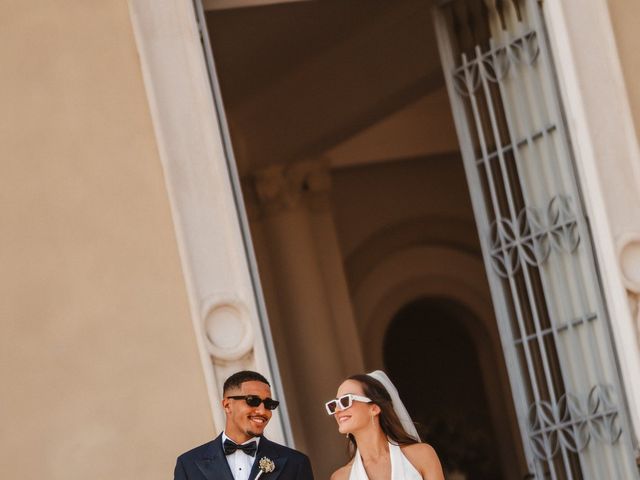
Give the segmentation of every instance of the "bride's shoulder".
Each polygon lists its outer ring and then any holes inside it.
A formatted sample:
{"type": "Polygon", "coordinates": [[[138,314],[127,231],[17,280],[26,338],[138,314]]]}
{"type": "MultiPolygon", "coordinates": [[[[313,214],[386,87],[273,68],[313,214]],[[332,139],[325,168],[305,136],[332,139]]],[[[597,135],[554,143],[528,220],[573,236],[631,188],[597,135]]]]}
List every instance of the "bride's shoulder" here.
{"type": "Polygon", "coordinates": [[[438,456],[432,446],[426,443],[414,443],[407,445],[402,445],[401,448],[402,451],[405,456],[438,456]]]}
{"type": "Polygon", "coordinates": [[[330,480],[347,480],[349,477],[350,472],[353,462],[354,461],[352,461],[347,464],[341,467],[337,470],[331,475],[330,480]]]}
{"type": "Polygon", "coordinates": [[[436,452],[431,445],[424,443],[416,443],[409,445],[405,445],[401,447],[401,450],[404,455],[417,470],[422,473],[423,477],[437,479],[444,478],[442,475],[442,468],[436,452]]]}

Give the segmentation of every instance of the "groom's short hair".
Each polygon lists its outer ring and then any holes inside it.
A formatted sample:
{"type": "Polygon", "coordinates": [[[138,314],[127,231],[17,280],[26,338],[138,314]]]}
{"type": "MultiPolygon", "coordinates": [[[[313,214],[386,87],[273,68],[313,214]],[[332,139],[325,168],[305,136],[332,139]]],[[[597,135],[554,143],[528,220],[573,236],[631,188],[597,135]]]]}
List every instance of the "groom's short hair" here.
{"type": "Polygon", "coordinates": [[[223,395],[228,391],[232,389],[240,388],[241,384],[250,381],[258,381],[264,383],[270,387],[270,383],[268,381],[264,376],[259,373],[252,371],[248,370],[244,370],[235,373],[228,377],[224,383],[223,388],[223,395]]]}

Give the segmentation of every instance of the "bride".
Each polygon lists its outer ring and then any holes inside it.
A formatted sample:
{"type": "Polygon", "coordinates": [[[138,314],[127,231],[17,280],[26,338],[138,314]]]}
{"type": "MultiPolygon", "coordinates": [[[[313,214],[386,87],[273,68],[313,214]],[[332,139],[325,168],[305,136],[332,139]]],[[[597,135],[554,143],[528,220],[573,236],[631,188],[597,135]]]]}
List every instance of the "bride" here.
{"type": "Polygon", "coordinates": [[[333,473],[331,480],[444,480],[443,471],[436,453],[430,445],[420,442],[417,431],[394,386],[384,372],[378,370],[366,375],[362,374],[351,376],[338,387],[337,398],[326,402],[325,406],[328,414],[335,416],[339,432],[348,436],[352,457],[351,461],[333,473]]]}

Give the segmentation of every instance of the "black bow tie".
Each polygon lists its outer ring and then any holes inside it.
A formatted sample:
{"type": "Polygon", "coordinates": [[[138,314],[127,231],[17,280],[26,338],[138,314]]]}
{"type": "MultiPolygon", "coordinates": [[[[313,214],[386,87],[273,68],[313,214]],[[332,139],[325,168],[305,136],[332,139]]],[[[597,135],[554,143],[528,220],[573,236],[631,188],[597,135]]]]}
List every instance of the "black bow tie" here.
{"type": "Polygon", "coordinates": [[[226,456],[232,454],[238,450],[242,450],[246,454],[253,457],[257,451],[257,442],[253,441],[248,443],[239,445],[228,439],[226,439],[223,444],[223,449],[226,456]]]}

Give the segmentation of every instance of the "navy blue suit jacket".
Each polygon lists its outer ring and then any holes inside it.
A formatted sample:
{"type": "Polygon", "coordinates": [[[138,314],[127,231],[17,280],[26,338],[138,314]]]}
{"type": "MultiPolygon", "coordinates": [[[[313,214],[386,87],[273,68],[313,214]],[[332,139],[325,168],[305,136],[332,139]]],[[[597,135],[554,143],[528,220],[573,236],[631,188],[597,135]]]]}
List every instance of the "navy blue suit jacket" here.
{"type": "MultiPolygon", "coordinates": [[[[234,480],[222,447],[222,434],[212,441],[188,451],[178,457],[174,473],[174,480],[234,480]]],[[[260,480],[314,480],[310,462],[307,456],[295,450],[272,442],[263,436],[260,440],[257,452],[249,480],[254,480],[259,470],[258,463],[261,458],[266,457],[274,461],[275,467],[274,472],[261,474],[260,480]]]]}

